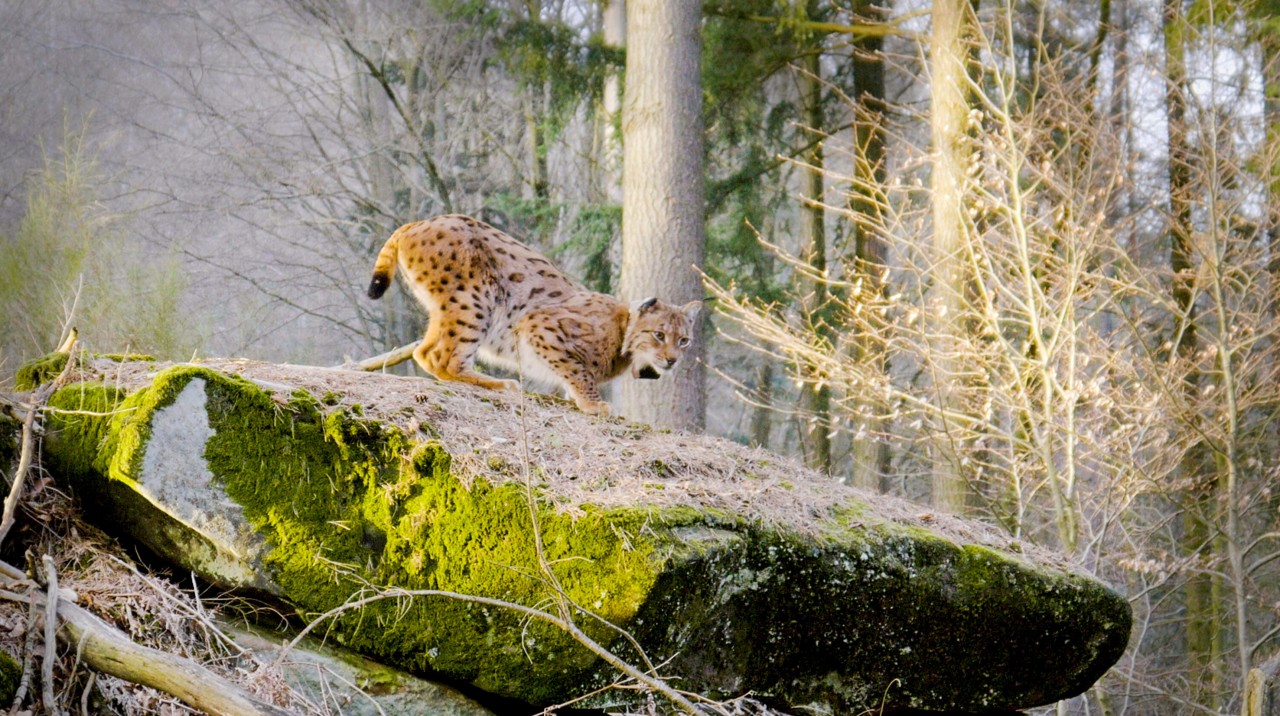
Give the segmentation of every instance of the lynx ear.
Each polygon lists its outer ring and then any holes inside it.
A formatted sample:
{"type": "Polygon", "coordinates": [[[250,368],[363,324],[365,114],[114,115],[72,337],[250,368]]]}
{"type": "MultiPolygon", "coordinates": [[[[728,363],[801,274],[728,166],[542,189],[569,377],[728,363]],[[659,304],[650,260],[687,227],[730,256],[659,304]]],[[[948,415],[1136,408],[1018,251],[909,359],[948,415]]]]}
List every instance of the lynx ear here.
{"type": "Polygon", "coordinates": [[[657,303],[657,297],[650,297],[632,304],[632,312],[639,314],[651,310],[657,303]]]}
{"type": "Polygon", "coordinates": [[[684,316],[686,320],[691,324],[696,320],[698,314],[702,308],[703,304],[703,300],[695,300],[682,305],[679,310],[684,316]]]}

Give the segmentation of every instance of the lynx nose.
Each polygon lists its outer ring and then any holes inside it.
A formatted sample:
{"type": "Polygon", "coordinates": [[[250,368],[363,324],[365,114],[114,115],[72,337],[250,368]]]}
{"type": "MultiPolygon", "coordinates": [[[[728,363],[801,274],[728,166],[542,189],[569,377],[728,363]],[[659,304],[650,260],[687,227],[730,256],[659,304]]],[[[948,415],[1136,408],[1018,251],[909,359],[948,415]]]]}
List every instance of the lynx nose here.
{"type": "Polygon", "coordinates": [[[664,368],[668,369],[675,365],[676,361],[677,362],[675,358],[669,358],[664,360],[664,368]]]}

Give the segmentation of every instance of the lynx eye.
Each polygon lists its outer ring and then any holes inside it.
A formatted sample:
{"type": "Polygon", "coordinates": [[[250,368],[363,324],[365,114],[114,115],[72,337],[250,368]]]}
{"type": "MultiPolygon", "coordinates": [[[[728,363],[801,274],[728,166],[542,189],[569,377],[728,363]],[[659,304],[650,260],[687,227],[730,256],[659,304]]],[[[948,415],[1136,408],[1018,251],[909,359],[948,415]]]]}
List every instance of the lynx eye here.
{"type": "Polygon", "coordinates": [[[679,348],[684,348],[688,346],[691,340],[687,337],[682,337],[677,341],[679,348]]]}
{"type": "Polygon", "coordinates": [[[660,342],[665,341],[665,333],[661,331],[653,331],[652,334],[655,339],[660,342]]]}

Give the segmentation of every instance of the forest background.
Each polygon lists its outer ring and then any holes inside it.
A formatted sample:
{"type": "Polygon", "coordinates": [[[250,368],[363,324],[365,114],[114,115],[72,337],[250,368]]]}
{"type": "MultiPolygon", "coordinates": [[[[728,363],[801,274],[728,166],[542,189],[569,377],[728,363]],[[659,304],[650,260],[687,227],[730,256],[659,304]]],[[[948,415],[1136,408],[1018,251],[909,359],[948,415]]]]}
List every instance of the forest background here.
{"type": "MultiPolygon", "coordinates": [[[[680,384],[681,424],[799,457],[835,479],[968,514],[1064,552],[1129,595],[1137,620],[1128,654],[1096,688],[1056,710],[1092,714],[1239,713],[1245,674],[1280,654],[1280,302],[1280,4],[1204,0],[937,1],[705,0],[691,72],[645,76],[693,85],[680,114],[701,170],[680,192],[705,221],[687,235],[707,275],[656,289],[714,294],[694,381],[680,384]]],[[[413,341],[424,319],[403,291],[374,304],[363,296],[374,254],[397,225],[447,211],[475,214],[542,249],[591,288],[639,292],[637,254],[665,260],[667,248],[625,234],[624,175],[689,157],[677,148],[627,152],[627,11],[618,0],[209,0],[2,0],[0,21],[0,376],[57,345],[71,320],[90,349],[143,351],[174,360],[216,355],[330,365],[413,341]]]]}

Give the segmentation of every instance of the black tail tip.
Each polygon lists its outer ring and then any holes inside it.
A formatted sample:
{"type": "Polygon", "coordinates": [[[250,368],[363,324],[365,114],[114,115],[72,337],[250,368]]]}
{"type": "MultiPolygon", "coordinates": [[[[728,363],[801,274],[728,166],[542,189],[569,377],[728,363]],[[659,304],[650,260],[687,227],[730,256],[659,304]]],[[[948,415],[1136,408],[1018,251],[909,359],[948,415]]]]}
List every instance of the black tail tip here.
{"type": "Polygon", "coordinates": [[[380,275],[374,275],[368,289],[368,296],[372,299],[379,299],[386,291],[390,283],[387,276],[378,274],[380,275]]]}

